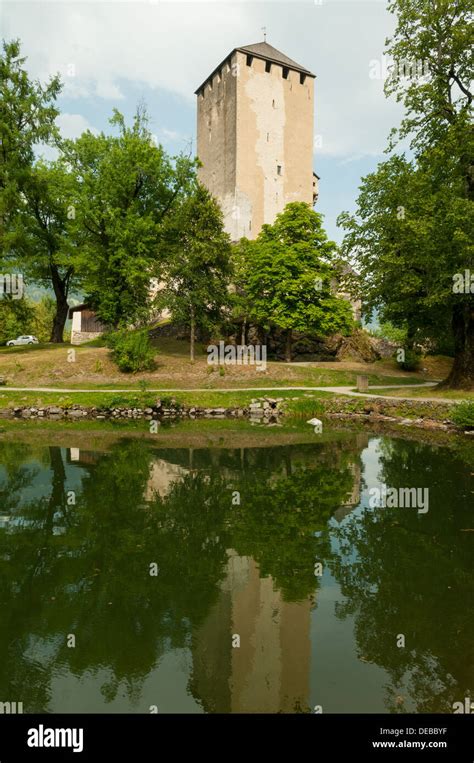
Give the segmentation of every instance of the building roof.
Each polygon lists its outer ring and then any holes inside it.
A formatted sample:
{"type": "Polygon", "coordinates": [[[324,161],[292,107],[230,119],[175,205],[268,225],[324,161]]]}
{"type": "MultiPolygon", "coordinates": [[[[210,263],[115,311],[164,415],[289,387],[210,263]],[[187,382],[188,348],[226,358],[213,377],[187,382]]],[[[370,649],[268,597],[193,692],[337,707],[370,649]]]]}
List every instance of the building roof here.
{"type": "Polygon", "coordinates": [[[87,311],[87,310],[91,311],[91,307],[85,303],[70,307],[69,310],[68,317],[71,318],[74,312],[80,312],[87,311]]]}
{"type": "Polygon", "coordinates": [[[251,55],[258,58],[275,63],[314,78],[315,76],[312,72],[299,64],[266,42],[266,41],[234,48],[202,83],[195,92],[196,95],[207,83],[222,67],[227,60],[236,52],[240,52],[251,55]]]}
{"type": "Polygon", "coordinates": [[[306,74],[313,77],[316,76],[310,72],[310,71],[293,60],[266,42],[261,42],[236,49],[244,53],[248,53],[254,56],[277,63],[292,69],[306,74]]]}

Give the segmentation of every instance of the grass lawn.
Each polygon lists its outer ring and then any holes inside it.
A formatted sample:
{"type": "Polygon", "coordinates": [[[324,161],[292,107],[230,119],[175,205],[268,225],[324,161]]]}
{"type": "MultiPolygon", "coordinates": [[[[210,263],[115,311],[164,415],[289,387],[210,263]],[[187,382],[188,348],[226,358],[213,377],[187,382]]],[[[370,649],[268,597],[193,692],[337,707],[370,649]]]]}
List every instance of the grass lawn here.
{"type": "Polygon", "coordinates": [[[171,398],[182,404],[206,407],[232,407],[245,406],[257,397],[267,395],[271,397],[283,397],[298,400],[319,399],[325,397],[332,397],[332,393],[319,392],[307,393],[303,391],[292,391],[288,393],[265,392],[263,388],[261,392],[214,392],[210,391],[196,392],[182,392],[167,395],[142,391],[116,393],[103,391],[97,392],[50,393],[38,392],[14,392],[0,387],[0,409],[18,406],[42,407],[50,405],[58,405],[62,407],[70,407],[74,404],[80,404],[85,406],[106,407],[121,407],[130,406],[143,408],[154,404],[158,398],[162,399],[171,398]]]}
{"type": "Polygon", "coordinates": [[[369,384],[411,384],[432,379],[429,373],[411,373],[400,371],[392,360],[368,364],[347,361],[339,362],[302,364],[278,362],[268,362],[266,371],[258,371],[255,366],[208,366],[204,347],[198,348],[195,364],[189,362],[187,342],[162,338],[156,344],[156,367],[154,371],[131,375],[119,372],[107,348],[91,344],[73,348],[69,345],[42,345],[8,348],[0,348],[0,376],[4,378],[7,386],[24,387],[50,387],[70,389],[137,389],[141,387],[215,390],[230,387],[259,387],[263,391],[273,386],[355,386],[357,374],[368,374],[369,384]]]}
{"type": "Polygon", "coordinates": [[[418,388],[411,388],[408,386],[401,389],[377,389],[374,394],[387,395],[393,397],[411,397],[432,398],[433,400],[440,399],[465,400],[474,400],[474,390],[460,390],[438,389],[434,387],[418,388]]]}

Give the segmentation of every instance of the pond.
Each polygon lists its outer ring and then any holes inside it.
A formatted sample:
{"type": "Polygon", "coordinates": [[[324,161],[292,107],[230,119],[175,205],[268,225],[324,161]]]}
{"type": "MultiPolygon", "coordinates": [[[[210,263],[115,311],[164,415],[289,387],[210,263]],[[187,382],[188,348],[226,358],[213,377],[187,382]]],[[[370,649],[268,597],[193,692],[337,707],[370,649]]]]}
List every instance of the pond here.
{"type": "Polygon", "coordinates": [[[474,531],[471,451],[367,432],[333,432],[332,437],[271,445],[188,447],[185,442],[167,447],[124,434],[95,449],[69,429],[65,442],[54,444],[23,431],[21,438],[11,434],[0,439],[0,702],[23,703],[23,712],[203,713],[274,712],[453,712],[453,704],[474,695],[474,531]],[[374,488],[428,489],[429,506],[373,505],[374,488]]]}

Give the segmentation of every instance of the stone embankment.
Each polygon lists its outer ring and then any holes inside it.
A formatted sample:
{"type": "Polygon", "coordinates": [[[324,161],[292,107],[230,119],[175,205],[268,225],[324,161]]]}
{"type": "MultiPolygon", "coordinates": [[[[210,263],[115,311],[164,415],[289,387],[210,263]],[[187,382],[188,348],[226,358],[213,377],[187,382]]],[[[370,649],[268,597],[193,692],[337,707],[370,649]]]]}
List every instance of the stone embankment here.
{"type": "Polygon", "coordinates": [[[282,406],[283,398],[277,399],[267,397],[259,399],[255,399],[246,407],[204,407],[181,404],[174,399],[167,401],[157,400],[154,405],[141,407],[126,407],[120,406],[102,407],[84,406],[77,404],[65,407],[52,405],[39,407],[30,406],[6,408],[0,411],[0,416],[4,418],[58,420],[68,420],[72,421],[92,419],[99,420],[134,420],[138,419],[153,420],[182,419],[186,418],[193,419],[204,418],[208,419],[247,418],[254,422],[273,423],[278,421],[283,412],[282,406]]]}

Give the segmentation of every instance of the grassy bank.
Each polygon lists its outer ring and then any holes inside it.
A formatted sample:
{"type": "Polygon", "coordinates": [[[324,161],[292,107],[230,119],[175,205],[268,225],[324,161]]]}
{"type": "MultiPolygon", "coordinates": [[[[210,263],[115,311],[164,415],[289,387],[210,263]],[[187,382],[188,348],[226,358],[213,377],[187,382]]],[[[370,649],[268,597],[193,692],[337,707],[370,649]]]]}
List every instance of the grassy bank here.
{"type": "Polygon", "coordinates": [[[0,376],[5,378],[7,386],[24,387],[49,387],[69,389],[93,388],[102,390],[113,389],[138,389],[145,384],[150,388],[169,388],[210,390],[231,387],[258,387],[263,389],[273,386],[340,386],[355,385],[357,374],[367,374],[370,384],[411,384],[430,379],[430,375],[401,372],[391,360],[370,364],[356,363],[351,361],[304,364],[268,361],[266,371],[258,371],[256,366],[246,365],[211,366],[207,364],[207,357],[204,346],[197,349],[195,363],[189,361],[187,342],[162,338],[156,346],[155,370],[132,375],[121,373],[111,359],[109,350],[104,347],[87,345],[73,348],[68,345],[55,346],[51,345],[0,348],[0,376]]]}
{"type": "Polygon", "coordinates": [[[332,397],[332,392],[316,392],[308,393],[303,390],[286,393],[267,391],[263,388],[257,392],[224,392],[203,391],[199,392],[157,393],[136,391],[110,392],[103,391],[91,392],[52,393],[38,392],[15,392],[4,389],[0,392],[0,409],[19,407],[37,407],[54,406],[69,408],[76,404],[88,407],[106,408],[123,407],[136,407],[143,408],[154,405],[158,397],[163,401],[174,400],[182,405],[193,405],[203,407],[240,407],[248,405],[253,399],[264,396],[287,399],[291,398],[302,399],[309,397],[313,399],[332,397]]]}
{"type": "Polygon", "coordinates": [[[402,389],[377,389],[375,394],[382,395],[388,395],[395,398],[406,397],[428,397],[433,400],[442,399],[450,399],[454,401],[459,400],[474,400],[474,390],[456,390],[432,388],[413,388],[408,385],[402,389]]]}

